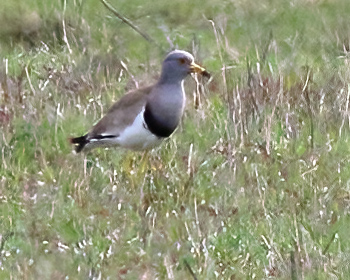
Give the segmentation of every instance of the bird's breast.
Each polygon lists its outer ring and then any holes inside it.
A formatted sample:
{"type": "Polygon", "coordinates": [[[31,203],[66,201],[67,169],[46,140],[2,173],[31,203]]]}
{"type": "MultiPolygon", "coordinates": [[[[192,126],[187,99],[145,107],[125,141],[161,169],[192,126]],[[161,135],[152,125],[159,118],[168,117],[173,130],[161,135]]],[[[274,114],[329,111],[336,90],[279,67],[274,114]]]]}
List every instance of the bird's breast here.
{"type": "Polygon", "coordinates": [[[150,131],[155,135],[162,138],[170,136],[174,131],[177,127],[180,121],[183,114],[185,101],[185,97],[183,87],[183,83],[179,83],[174,85],[158,86],[157,89],[152,92],[151,95],[146,104],[144,112],[144,119],[145,123],[150,131]]]}
{"type": "Polygon", "coordinates": [[[157,114],[156,111],[151,109],[151,106],[146,106],[144,113],[144,121],[146,125],[150,132],[158,137],[168,137],[173,133],[176,128],[178,124],[178,121],[174,120],[170,115],[168,116],[157,114]]]}

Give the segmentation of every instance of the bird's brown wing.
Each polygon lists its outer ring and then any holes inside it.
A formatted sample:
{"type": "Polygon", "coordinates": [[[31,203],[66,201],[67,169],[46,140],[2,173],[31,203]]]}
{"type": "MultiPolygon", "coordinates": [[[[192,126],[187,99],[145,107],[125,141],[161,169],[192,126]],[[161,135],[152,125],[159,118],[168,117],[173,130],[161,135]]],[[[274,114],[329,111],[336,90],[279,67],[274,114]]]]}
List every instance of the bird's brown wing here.
{"type": "Polygon", "coordinates": [[[131,125],[146,103],[148,94],[152,91],[153,86],[147,87],[130,92],[125,95],[115,103],[112,106],[107,113],[93,128],[88,134],[88,138],[94,138],[98,137],[102,135],[107,136],[117,136],[121,134],[125,129],[127,127],[131,125]]]}

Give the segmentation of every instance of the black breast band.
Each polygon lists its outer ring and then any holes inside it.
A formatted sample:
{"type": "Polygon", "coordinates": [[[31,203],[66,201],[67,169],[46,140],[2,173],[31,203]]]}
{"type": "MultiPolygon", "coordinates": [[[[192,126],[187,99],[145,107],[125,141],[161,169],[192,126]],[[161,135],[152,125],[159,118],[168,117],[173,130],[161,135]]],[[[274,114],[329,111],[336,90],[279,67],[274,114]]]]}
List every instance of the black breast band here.
{"type": "Polygon", "coordinates": [[[169,137],[173,132],[176,128],[176,126],[170,125],[168,124],[157,116],[153,114],[147,103],[145,108],[144,115],[144,120],[146,124],[148,129],[155,135],[159,137],[169,137]]]}

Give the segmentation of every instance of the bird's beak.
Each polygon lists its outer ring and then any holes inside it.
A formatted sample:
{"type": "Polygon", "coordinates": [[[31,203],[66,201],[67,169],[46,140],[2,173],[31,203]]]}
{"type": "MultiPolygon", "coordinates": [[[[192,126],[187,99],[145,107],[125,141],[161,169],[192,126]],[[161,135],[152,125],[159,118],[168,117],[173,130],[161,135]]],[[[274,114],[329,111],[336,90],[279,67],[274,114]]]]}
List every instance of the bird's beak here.
{"type": "Polygon", "coordinates": [[[192,62],[190,66],[191,72],[194,73],[199,73],[199,74],[205,71],[206,70],[202,67],[193,62],[192,62]]]}
{"type": "Polygon", "coordinates": [[[206,68],[204,68],[193,62],[192,62],[190,66],[191,73],[195,73],[202,74],[202,75],[208,77],[209,79],[210,75],[205,69],[206,68]]]}

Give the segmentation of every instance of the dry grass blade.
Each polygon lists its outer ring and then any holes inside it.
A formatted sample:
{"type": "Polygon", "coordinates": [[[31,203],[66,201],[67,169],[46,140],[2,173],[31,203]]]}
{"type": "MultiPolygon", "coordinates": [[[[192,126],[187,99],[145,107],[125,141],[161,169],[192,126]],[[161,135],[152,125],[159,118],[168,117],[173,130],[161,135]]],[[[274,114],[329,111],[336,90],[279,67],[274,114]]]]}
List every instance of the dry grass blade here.
{"type": "Polygon", "coordinates": [[[155,40],[154,40],[146,33],[139,28],[128,19],[122,15],[110,4],[106,1],[105,0],[101,0],[101,1],[105,7],[109,10],[117,17],[123,22],[128,25],[143,37],[144,39],[153,44],[163,51],[164,53],[164,50],[159,46],[161,45],[157,44],[155,40]]]}
{"type": "Polygon", "coordinates": [[[189,264],[185,259],[184,262],[184,263],[186,267],[189,271],[194,280],[198,280],[198,279],[192,269],[189,264]]]}

